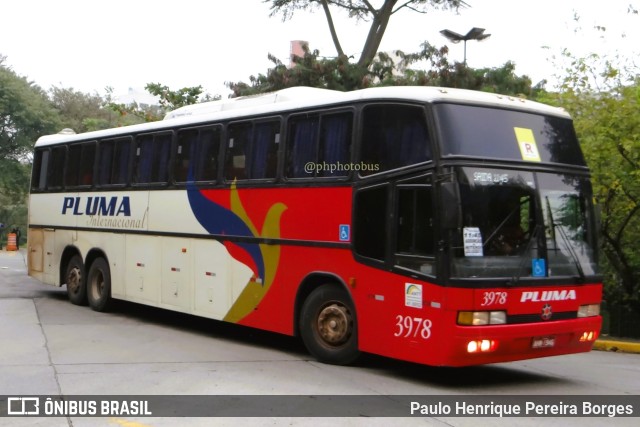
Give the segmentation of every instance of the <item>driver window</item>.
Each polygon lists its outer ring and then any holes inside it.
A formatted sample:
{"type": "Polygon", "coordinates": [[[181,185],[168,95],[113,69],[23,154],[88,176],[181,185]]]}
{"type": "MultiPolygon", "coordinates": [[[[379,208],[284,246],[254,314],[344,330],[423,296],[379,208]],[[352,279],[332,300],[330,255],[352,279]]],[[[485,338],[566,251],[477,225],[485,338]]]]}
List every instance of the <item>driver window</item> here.
{"type": "Polygon", "coordinates": [[[428,185],[399,185],[397,189],[396,208],[396,234],[397,238],[395,254],[395,261],[396,265],[416,271],[423,274],[435,275],[435,241],[432,193],[432,187],[428,185]]]}

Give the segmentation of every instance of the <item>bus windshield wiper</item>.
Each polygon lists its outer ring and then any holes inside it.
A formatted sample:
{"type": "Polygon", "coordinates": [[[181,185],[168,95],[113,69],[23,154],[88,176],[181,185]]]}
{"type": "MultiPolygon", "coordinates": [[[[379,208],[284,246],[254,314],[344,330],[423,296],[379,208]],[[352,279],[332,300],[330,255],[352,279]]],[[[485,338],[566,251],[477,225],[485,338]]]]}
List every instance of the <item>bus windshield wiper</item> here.
{"type": "Polygon", "coordinates": [[[551,229],[555,248],[558,248],[556,240],[556,235],[555,231],[556,227],[564,243],[575,266],[579,276],[581,282],[585,282],[585,275],[580,262],[579,258],[573,249],[570,241],[568,237],[563,229],[562,224],[557,224],[554,219],[548,196],[545,197],[549,217],[551,224],[551,229]]]}

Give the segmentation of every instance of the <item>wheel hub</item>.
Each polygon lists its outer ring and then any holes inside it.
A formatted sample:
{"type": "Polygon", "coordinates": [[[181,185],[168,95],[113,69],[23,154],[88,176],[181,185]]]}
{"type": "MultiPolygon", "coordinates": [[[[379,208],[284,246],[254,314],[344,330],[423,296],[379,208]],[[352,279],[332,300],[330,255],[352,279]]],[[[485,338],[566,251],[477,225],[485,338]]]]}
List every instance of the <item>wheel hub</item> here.
{"type": "Polygon", "coordinates": [[[72,291],[70,292],[76,293],[79,291],[80,287],[81,278],[80,269],[76,267],[77,268],[72,268],[69,272],[67,279],[67,287],[72,291]]]}
{"type": "Polygon", "coordinates": [[[351,333],[351,317],[346,307],[334,303],[322,309],[318,317],[317,325],[319,334],[324,341],[332,345],[338,345],[347,341],[351,333]]]}

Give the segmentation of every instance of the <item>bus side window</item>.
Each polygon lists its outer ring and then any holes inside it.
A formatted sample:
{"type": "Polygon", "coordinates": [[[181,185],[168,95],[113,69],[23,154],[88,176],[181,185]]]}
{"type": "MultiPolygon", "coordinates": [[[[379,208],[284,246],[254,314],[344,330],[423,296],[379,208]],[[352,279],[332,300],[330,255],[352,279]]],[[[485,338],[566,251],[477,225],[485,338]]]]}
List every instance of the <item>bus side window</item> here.
{"type": "Polygon", "coordinates": [[[347,165],[350,155],[353,116],[352,113],[342,113],[323,116],[321,123],[320,137],[317,164],[327,164],[331,168],[324,168],[317,174],[324,177],[336,176],[335,177],[349,175],[349,169],[347,165]],[[341,169],[340,165],[345,165],[341,169]],[[336,168],[331,167],[332,165],[336,168]]]}
{"type": "Polygon", "coordinates": [[[34,155],[33,172],[31,186],[32,190],[36,190],[43,191],[46,189],[46,181],[48,172],[50,152],[48,149],[43,149],[41,150],[36,150],[34,155]]]}
{"type": "Polygon", "coordinates": [[[427,129],[424,111],[422,107],[393,104],[367,106],[364,110],[360,159],[368,166],[360,172],[360,175],[369,175],[375,172],[382,172],[427,161],[432,159],[431,147],[427,129]]]}
{"type": "Polygon", "coordinates": [[[280,140],[280,121],[268,121],[270,122],[247,123],[231,124],[229,128],[226,152],[225,173],[225,178],[230,181],[234,180],[275,178],[277,167],[277,153],[280,140]]]}
{"type": "Polygon", "coordinates": [[[195,174],[193,171],[193,167],[197,143],[199,133],[197,129],[178,130],[177,145],[174,166],[174,178],[176,182],[185,182],[195,180],[195,174]]]}
{"type": "Polygon", "coordinates": [[[252,127],[250,123],[245,123],[241,124],[235,124],[229,126],[226,152],[225,177],[228,181],[239,180],[247,179],[246,166],[246,153],[251,139],[252,127]]]}
{"type": "Polygon", "coordinates": [[[317,144],[319,124],[319,116],[314,116],[310,117],[304,115],[292,118],[289,122],[288,131],[288,135],[286,171],[286,176],[290,178],[306,178],[314,176],[314,170],[309,171],[305,170],[305,165],[311,162],[315,162],[317,154],[317,144]]]}
{"type": "Polygon", "coordinates": [[[221,131],[219,127],[208,128],[188,129],[178,131],[178,141],[174,167],[174,177],[176,182],[199,181],[204,181],[211,182],[216,180],[218,167],[217,166],[221,135],[221,131]]]}
{"type": "Polygon", "coordinates": [[[214,181],[217,179],[218,167],[218,161],[221,137],[222,133],[219,127],[209,128],[201,129],[200,132],[196,154],[197,163],[196,174],[196,179],[199,181],[214,181]]]}
{"type": "Polygon", "coordinates": [[[145,183],[166,184],[168,179],[168,165],[170,156],[172,133],[161,133],[159,134],[147,134],[136,137],[136,161],[134,175],[134,183],[145,183]]]}
{"type": "Polygon", "coordinates": [[[65,187],[90,186],[93,182],[93,176],[95,153],[95,142],[89,142],[91,143],[74,144],[69,147],[68,158],[68,163],[65,175],[65,187]]]}
{"type": "Polygon", "coordinates": [[[271,121],[267,122],[256,123],[254,128],[252,146],[248,162],[248,179],[258,179],[275,178],[277,167],[277,159],[278,145],[280,141],[280,121],[271,121]]]}
{"type": "Polygon", "coordinates": [[[350,171],[349,166],[353,116],[349,111],[348,113],[328,114],[320,117],[304,115],[292,118],[289,123],[289,141],[287,151],[286,176],[290,178],[335,177],[347,176],[350,171]],[[306,170],[309,163],[313,163],[315,167],[310,170],[306,170]]]}
{"type": "Polygon", "coordinates": [[[126,184],[128,180],[129,162],[131,155],[131,138],[122,138],[115,140],[104,140],[100,142],[99,149],[99,154],[97,170],[97,174],[98,180],[96,184],[103,185],[126,184]]]}
{"type": "Polygon", "coordinates": [[[47,188],[51,189],[62,189],[63,183],[64,174],[65,166],[65,159],[67,150],[67,146],[57,146],[52,148],[52,159],[51,168],[49,169],[48,182],[47,188]]]}
{"type": "Polygon", "coordinates": [[[435,236],[433,224],[434,217],[431,186],[424,185],[422,186],[398,186],[397,197],[396,233],[397,238],[396,251],[396,265],[403,267],[425,274],[434,275],[435,247],[435,236]]]}
{"type": "Polygon", "coordinates": [[[388,204],[389,188],[387,185],[380,186],[369,188],[359,190],[355,198],[354,221],[354,246],[356,254],[369,258],[384,261],[386,257],[388,218],[387,208],[388,204]]]}

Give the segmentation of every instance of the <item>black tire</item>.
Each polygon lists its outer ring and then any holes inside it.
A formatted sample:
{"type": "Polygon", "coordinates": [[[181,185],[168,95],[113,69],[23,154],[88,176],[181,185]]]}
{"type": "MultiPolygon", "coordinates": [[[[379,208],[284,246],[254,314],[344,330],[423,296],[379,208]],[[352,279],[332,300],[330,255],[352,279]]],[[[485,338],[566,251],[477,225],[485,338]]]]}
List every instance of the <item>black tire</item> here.
{"type": "Polygon", "coordinates": [[[86,284],[88,301],[91,308],[96,311],[101,312],[107,311],[110,306],[112,301],[111,296],[111,286],[110,269],[107,261],[103,258],[97,258],[92,263],[88,274],[86,284]]]}
{"type": "Polygon", "coordinates": [[[336,285],[325,285],[314,289],[304,302],[301,312],[299,327],[303,342],[310,353],[318,360],[325,363],[340,365],[346,365],[356,360],[360,354],[358,349],[357,326],[356,314],[348,293],[336,285]]]}
{"type": "Polygon", "coordinates": [[[71,303],[75,305],[87,305],[87,294],[85,282],[85,276],[84,265],[81,257],[76,254],[67,263],[64,277],[68,298],[71,303]]]}

